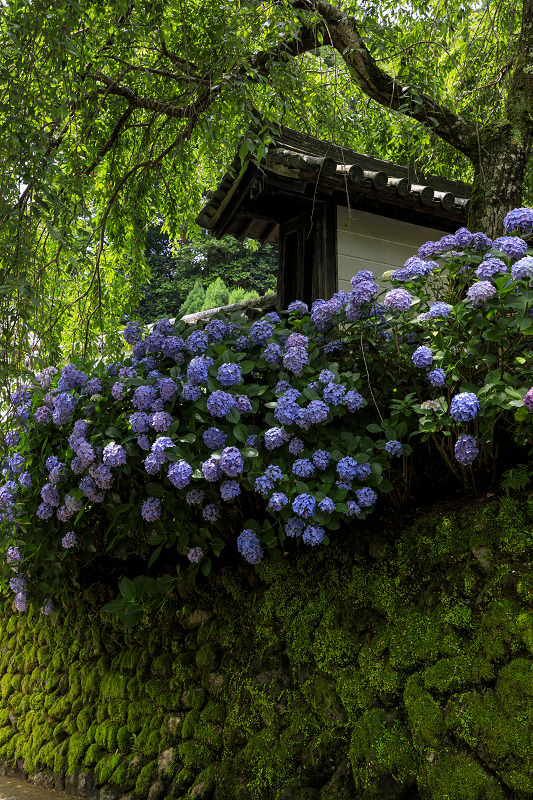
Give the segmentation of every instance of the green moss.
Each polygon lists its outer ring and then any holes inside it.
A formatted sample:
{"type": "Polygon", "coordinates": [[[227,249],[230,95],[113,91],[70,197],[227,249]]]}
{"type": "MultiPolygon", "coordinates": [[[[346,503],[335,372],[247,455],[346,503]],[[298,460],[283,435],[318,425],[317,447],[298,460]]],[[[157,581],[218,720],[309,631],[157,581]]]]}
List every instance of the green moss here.
{"type": "Polygon", "coordinates": [[[117,746],[122,753],[126,753],[130,752],[134,741],[132,733],[126,724],[118,729],[116,738],[117,742],[117,746]]]}
{"type": "Polygon", "coordinates": [[[135,786],[135,792],[143,798],[147,795],[153,779],[156,767],[156,762],[152,762],[142,768],[138,776],[135,786]]]}
{"type": "Polygon", "coordinates": [[[119,673],[104,674],[102,679],[100,692],[102,697],[107,700],[111,699],[122,700],[126,699],[126,690],[127,680],[125,676],[119,673]]]}
{"type": "Polygon", "coordinates": [[[163,678],[171,677],[170,676],[172,673],[172,665],[170,657],[168,654],[164,653],[159,656],[153,661],[151,669],[152,674],[156,677],[163,678]]]}
{"type": "Polygon", "coordinates": [[[462,753],[444,753],[422,772],[419,778],[419,785],[434,800],[504,800],[505,795],[501,787],[495,779],[485,771],[481,765],[475,760],[462,753]]]}
{"type": "Polygon", "coordinates": [[[75,733],[69,738],[67,759],[68,765],[68,772],[71,773],[82,765],[85,754],[88,748],[88,742],[86,736],[82,733],[75,733]]]}
{"type": "Polygon", "coordinates": [[[106,784],[122,761],[122,756],[119,754],[109,754],[103,756],[97,763],[94,771],[96,780],[101,784],[106,784]]]}
{"type": "Polygon", "coordinates": [[[83,762],[83,767],[93,767],[102,760],[102,758],[107,754],[95,743],[89,746],[86,752],[83,762]]]}
{"type": "Polygon", "coordinates": [[[86,733],[88,730],[94,719],[94,711],[89,708],[83,708],[77,716],[76,722],[78,730],[82,733],[86,733]]]}
{"type": "Polygon", "coordinates": [[[195,662],[200,672],[210,672],[214,670],[218,662],[218,652],[216,647],[212,642],[208,642],[202,646],[196,655],[195,662]]]}

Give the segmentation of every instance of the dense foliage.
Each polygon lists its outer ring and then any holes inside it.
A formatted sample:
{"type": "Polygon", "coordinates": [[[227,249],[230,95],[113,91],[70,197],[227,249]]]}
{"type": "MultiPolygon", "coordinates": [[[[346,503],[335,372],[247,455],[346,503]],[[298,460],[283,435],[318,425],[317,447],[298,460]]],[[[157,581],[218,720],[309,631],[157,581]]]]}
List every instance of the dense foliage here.
{"type": "Polygon", "coordinates": [[[533,251],[519,234],[533,232],[533,209],[516,209],[505,218],[508,234],[495,240],[464,229],[422,246],[418,254],[388,276],[391,284],[381,290],[370,271],[360,271],[352,280],[352,291],[314,302],[311,311],[298,300],[281,317],[273,312],[251,323],[242,315],[212,318],[203,328],[161,320],[147,336],[139,323],[128,323],[124,336],[132,351],[118,364],[70,362],[60,371],[51,366],[21,385],[11,397],[14,426],[6,438],[5,481],[1,491],[3,541],[7,555],[2,578],[16,592],[15,607],[24,609],[31,598],[49,610],[51,597],[64,600],[94,562],[101,558],[129,559],[129,566],[148,568],[152,577],[122,582],[122,597],[111,608],[142,613],[135,596],[159,590],[171,579],[160,575],[162,563],[193,580],[199,567],[206,576],[226,546],[251,564],[278,559],[293,548],[328,544],[328,535],[346,522],[359,523],[374,509],[380,493],[397,507],[409,499],[411,479],[418,473],[449,474],[461,490],[484,487],[520,458],[527,460],[533,441],[525,421],[533,409],[533,288],[533,251]]]}
{"type": "MultiPolygon", "coordinates": [[[[252,290],[261,295],[276,290],[277,256],[276,249],[271,246],[260,246],[254,242],[242,243],[229,236],[219,240],[207,235],[196,241],[179,241],[172,250],[169,238],[154,228],[149,231],[146,253],[146,262],[149,273],[149,282],[139,288],[142,299],[138,308],[139,317],[148,324],[162,317],[172,318],[202,310],[206,301],[204,290],[218,278],[222,281],[228,293],[226,301],[217,305],[236,302],[249,297],[252,290]]],[[[218,306],[214,303],[210,308],[218,306]]]]}
{"type": "Polygon", "coordinates": [[[533,0],[500,3],[418,0],[405,4],[390,0],[371,5],[345,0],[336,6],[323,0],[215,3],[204,0],[161,0],[138,4],[125,0],[100,3],[65,0],[7,0],[0,7],[0,43],[2,49],[0,135],[2,158],[0,219],[0,378],[4,389],[31,349],[45,360],[62,348],[95,356],[100,348],[117,351],[116,318],[135,309],[147,274],[144,259],[146,227],[162,217],[172,238],[181,239],[208,191],[214,188],[238,151],[242,161],[263,158],[277,121],[368,153],[455,178],[474,176],[476,193],[470,218],[485,230],[496,228],[508,208],[520,204],[531,146],[533,0]]]}

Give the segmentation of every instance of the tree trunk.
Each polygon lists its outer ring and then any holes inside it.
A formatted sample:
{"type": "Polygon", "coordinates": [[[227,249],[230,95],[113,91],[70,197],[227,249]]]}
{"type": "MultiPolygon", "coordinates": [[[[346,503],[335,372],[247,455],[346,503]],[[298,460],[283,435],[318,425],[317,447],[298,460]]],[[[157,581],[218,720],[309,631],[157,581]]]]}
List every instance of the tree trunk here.
{"type": "Polygon", "coordinates": [[[469,210],[468,226],[471,231],[482,231],[493,238],[504,234],[503,221],[506,214],[512,209],[521,206],[524,186],[525,173],[532,146],[532,135],[528,125],[523,132],[508,122],[486,126],[480,133],[477,157],[474,161],[475,173],[472,198],[469,210]]]}

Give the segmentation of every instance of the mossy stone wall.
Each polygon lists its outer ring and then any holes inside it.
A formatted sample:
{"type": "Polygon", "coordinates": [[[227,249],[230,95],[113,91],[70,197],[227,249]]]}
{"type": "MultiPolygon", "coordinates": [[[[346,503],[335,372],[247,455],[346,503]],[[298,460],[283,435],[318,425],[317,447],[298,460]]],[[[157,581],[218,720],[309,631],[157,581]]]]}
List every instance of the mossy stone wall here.
{"type": "Polygon", "coordinates": [[[533,797],[533,503],[505,499],[467,509],[456,518],[441,511],[399,533],[352,532],[324,551],[307,551],[298,561],[264,565],[256,576],[226,571],[185,606],[177,599],[168,602],[158,620],[149,619],[127,634],[114,619],[98,611],[103,599],[96,585],[56,619],[14,613],[9,602],[2,605],[0,623],[0,756],[6,768],[23,769],[35,782],[67,788],[74,793],[103,800],[194,797],[221,800],[497,800],[533,797]]]}

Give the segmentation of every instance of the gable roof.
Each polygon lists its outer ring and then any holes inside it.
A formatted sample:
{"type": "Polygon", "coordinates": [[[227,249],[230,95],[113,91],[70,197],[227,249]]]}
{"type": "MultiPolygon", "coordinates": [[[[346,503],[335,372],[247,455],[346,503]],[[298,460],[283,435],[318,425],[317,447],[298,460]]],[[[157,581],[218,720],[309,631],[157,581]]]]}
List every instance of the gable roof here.
{"type": "Polygon", "coordinates": [[[471,188],[463,182],[427,175],[408,167],[377,159],[291,129],[281,125],[279,130],[271,134],[272,141],[265,160],[258,166],[249,159],[241,173],[241,161],[237,156],[220,184],[195,221],[219,238],[230,233],[240,240],[254,237],[262,242],[277,241],[279,225],[307,210],[315,203],[329,202],[404,220],[446,231],[453,231],[466,222],[471,188]]]}

